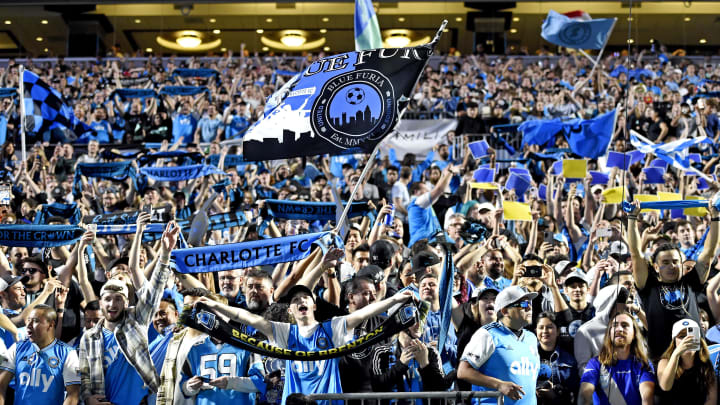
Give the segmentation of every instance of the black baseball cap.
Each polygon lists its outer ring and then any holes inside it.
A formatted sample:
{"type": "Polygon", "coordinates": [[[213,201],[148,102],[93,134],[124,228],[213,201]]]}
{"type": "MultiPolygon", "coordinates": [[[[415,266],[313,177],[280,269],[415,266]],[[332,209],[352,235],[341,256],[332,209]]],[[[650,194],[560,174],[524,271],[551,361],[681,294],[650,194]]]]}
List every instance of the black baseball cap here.
{"type": "Polygon", "coordinates": [[[372,280],[376,284],[382,281],[383,277],[383,269],[377,265],[371,264],[364,267],[357,273],[357,277],[365,277],[372,280]]]}
{"type": "Polygon", "coordinates": [[[389,267],[392,261],[392,257],[395,253],[395,249],[391,242],[384,240],[377,240],[371,245],[369,250],[370,258],[370,263],[379,267],[383,269],[389,267]]]}
{"type": "Polygon", "coordinates": [[[313,292],[307,286],[301,285],[296,284],[296,285],[290,288],[286,294],[282,296],[279,300],[280,303],[290,304],[293,297],[299,293],[307,293],[315,302],[315,298],[313,292]]]}
{"type": "Polygon", "coordinates": [[[21,282],[24,284],[29,280],[29,276],[14,276],[10,274],[5,274],[0,277],[0,292],[4,291],[19,282],[21,282]]]}
{"type": "Polygon", "coordinates": [[[441,260],[435,253],[427,251],[421,251],[412,256],[412,273],[416,273],[425,269],[426,268],[441,262],[441,260]]]}

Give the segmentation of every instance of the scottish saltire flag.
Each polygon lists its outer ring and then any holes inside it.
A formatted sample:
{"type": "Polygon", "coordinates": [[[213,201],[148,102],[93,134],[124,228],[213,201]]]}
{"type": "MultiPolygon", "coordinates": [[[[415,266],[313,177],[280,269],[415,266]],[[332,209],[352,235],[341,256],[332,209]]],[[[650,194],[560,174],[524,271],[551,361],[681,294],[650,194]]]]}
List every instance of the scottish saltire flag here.
{"type": "Polygon", "coordinates": [[[370,153],[380,141],[392,131],[412,95],[413,90],[431,55],[442,31],[441,29],[431,43],[416,47],[359,51],[330,56],[313,62],[300,74],[294,77],[267,100],[264,116],[247,130],[243,143],[244,158],[248,161],[269,160],[325,154],[370,153]]]}
{"type": "Polygon", "coordinates": [[[355,38],[355,50],[360,51],[372,49],[382,48],[382,39],[377,18],[372,4],[371,0],[355,0],[354,30],[355,38]]]}
{"type": "Polygon", "coordinates": [[[660,144],[656,144],[631,129],[631,144],[639,150],[647,154],[651,153],[676,168],[683,171],[700,177],[708,181],[713,180],[701,171],[693,167],[688,151],[688,148],[702,144],[713,144],[712,139],[706,136],[687,139],[682,139],[667,143],[660,144]]]}
{"type": "Polygon", "coordinates": [[[23,74],[24,90],[24,96],[27,108],[28,107],[27,100],[32,100],[32,108],[26,110],[26,115],[28,115],[28,122],[35,122],[35,126],[27,129],[33,132],[40,133],[59,125],[63,126],[74,131],[79,136],[86,132],[92,132],[92,128],[75,117],[72,108],[65,104],[62,100],[61,94],[39,78],[35,73],[25,70],[23,74]]]}
{"type": "Polygon", "coordinates": [[[587,21],[583,21],[571,18],[565,15],[550,10],[542,26],[541,36],[546,40],[554,44],[568,48],[583,49],[602,49],[607,41],[613,27],[615,19],[594,19],[587,21]]]}

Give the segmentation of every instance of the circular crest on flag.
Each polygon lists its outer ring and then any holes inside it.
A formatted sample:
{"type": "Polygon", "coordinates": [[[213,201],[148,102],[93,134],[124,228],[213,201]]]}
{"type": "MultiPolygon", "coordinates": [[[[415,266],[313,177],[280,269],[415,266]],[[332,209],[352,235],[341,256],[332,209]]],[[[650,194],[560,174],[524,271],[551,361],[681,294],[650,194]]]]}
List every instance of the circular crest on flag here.
{"type": "Polygon", "coordinates": [[[314,103],[311,112],[311,121],[313,132],[336,146],[344,149],[357,147],[367,140],[380,138],[386,134],[392,129],[396,116],[396,110],[395,95],[392,83],[384,74],[372,69],[364,69],[341,74],[331,79],[324,84],[320,93],[314,103]]]}
{"type": "Polygon", "coordinates": [[[561,29],[559,34],[561,40],[569,44],[574,44],[578,45],[584,43],[590,38],[591,34],[591,27],[587,24],[579,22],[569,23],[565,28],[561,29]]]}

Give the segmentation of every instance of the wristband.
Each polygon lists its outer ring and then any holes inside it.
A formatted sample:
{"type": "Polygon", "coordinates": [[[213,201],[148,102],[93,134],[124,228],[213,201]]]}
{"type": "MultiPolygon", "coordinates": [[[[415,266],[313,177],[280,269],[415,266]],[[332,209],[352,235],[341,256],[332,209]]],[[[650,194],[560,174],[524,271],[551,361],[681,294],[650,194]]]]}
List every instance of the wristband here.
{"type": "Polygon", "coordinates": [[[64,309],[56,309],[56,313],[59,314],[60,314],[64,313],[64,309]]]}
{"type": "Polygon", "coordinates": [[[638,216],[636,215],[629,215],[627,216],[629,220],[637,220],[638,216]]]}
{"type": "Polygon", "coordinates": [[[712,220],[710,221],[716,222],[720,221],[720,217],[715,217],[710,219],[712,220]]]}

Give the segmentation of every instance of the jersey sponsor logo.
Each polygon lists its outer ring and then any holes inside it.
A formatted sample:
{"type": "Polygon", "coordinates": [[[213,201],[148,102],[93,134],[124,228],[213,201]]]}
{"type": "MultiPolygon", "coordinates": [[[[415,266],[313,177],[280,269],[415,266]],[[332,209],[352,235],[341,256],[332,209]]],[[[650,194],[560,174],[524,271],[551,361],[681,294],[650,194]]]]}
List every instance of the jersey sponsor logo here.
{"type": "Polygon", "coordinates": [[[510,371],[512,374],[524,376],[536,376],[539,368],[539,364],[533,364],[528,357],[523,357],[518,361],[513,361],[510,366],[510,371]]]}
{"type": "Polygon", "coordinates": [[[327,360],[317,360],[315,361],[291,361],[291,366],[294,372],[306,374],[307,373],[314,373],[318,375],[322,375],[326,367],[327,360]]]}
{"type": "Polygon", "coordinates": [[[21,372],[18,377],[19,384],[23,386],[42,388],[42,392],[47,392],[54,380],[54,375],[46,375],[42,373],[40,369],[33,369],[31,373],[25,372],[21,372]]]}

